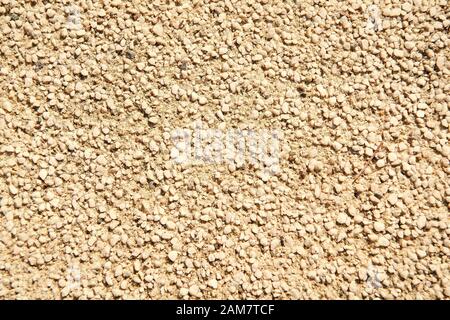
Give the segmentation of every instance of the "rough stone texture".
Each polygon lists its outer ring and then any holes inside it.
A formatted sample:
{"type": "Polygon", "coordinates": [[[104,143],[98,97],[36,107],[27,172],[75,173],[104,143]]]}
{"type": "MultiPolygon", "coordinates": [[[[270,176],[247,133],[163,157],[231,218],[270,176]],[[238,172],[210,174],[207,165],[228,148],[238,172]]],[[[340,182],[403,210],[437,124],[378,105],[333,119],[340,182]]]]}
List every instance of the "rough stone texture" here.
{"type": "Polygon", "coordinates": [[[62,1],[0,1],[0,298],[125,299],[189,298],[290,299],[320,298],[450,299],[449,156],[449,10],[447,1],[379,1],[369,10],[368,1],[255,1],[80,1],[80,5],[65,6],[62,1]],[[279,172],[273,176],[247,163],[188,165],[171,162],[171,130],[190,127],[195,120],[224,131],[235,128],[279,130],[283,133],[279,172]]]}

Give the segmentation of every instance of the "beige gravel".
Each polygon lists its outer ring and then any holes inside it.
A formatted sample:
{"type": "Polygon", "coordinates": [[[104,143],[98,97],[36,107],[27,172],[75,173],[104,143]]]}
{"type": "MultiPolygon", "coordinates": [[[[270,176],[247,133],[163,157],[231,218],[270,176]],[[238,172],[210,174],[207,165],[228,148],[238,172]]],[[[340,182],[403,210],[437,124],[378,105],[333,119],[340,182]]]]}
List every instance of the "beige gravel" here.
{"type": "Polygon", "coordinates": [[[381,1],[278,1],[262,0],[232,1],[26,1],[0,0],[0,299],[8,299],[350,299],[450,299],[449,143],[450,101],[449,46],[450,8],[447,0],[381,1]],[[279,171],[270,173],[242,159],[227,163],[176,163],[172,131],[178,128],[191,129],[196,121],[225,133],[235,129],[281,131],[279,171]]]}

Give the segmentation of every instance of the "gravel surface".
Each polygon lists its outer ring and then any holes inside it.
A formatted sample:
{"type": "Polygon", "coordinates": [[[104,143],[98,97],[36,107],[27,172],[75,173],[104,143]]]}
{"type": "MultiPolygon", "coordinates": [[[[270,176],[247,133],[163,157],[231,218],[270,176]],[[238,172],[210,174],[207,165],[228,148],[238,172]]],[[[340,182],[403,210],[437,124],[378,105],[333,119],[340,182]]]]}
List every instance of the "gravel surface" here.
{"type": "Polygon", "coordinates": [[[450,10],[448,0],[380,1],[273,1],[269,0],[183,1],[26,1],[0,0],[0,299],[450,299],[449,138],[450,73],[449,48],[450,10]]]}

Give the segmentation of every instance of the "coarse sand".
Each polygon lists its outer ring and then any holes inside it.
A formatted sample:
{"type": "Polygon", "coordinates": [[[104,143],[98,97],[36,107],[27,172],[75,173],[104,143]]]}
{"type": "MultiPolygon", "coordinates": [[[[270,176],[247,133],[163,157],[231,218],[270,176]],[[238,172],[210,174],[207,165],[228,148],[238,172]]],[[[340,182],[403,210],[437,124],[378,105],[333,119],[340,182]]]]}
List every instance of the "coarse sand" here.
{"type": "Polygon", "coordinates": [[[212,0],[172,1],[50,1],[0,0],[0,299],[450,299],[449,143],[450,99],[449,4],[447,0],[338,1],[212,0]],[[243,158],[238,151],[240,142],[246,148],[243,158]],[[238,138],[227,144],[226,136],[238,138]]]}

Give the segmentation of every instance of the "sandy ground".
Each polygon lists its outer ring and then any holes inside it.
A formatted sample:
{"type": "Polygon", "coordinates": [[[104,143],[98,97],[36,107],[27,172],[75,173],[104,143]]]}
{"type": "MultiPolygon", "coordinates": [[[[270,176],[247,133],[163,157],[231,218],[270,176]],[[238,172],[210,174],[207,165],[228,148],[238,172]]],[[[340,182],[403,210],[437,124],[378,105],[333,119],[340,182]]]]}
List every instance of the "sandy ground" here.
{"type": "Polygon", "coordinates": [[[269,0],[225,1],[0,1],[0,299],[218,299],[450,299],[449,146],[450,99],[449,52],[450,11],[448,1],[273,1],[269,0]]]}

